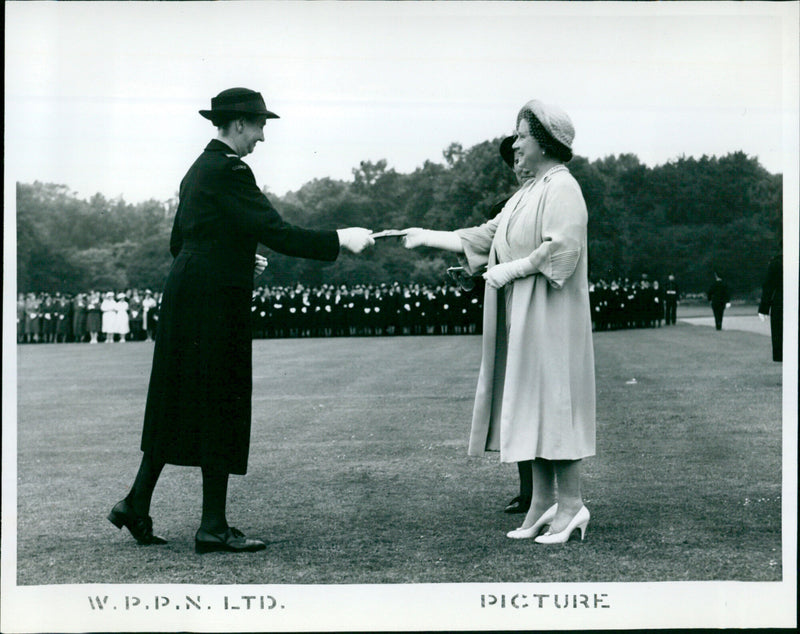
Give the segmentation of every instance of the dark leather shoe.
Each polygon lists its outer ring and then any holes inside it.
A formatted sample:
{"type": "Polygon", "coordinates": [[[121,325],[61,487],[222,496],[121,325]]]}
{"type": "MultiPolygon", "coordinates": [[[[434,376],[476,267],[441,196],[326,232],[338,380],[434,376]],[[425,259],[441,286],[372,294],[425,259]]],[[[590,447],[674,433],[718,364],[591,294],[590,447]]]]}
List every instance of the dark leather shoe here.
{"type": "Polygon", "coordinates": [[[108,516],[110,522],[120,529],[125,526],[140,545],[159,545],[166,544],[168,541],[153,534],[152,519],[150,516],[139,516],[131,507],[125,498],[115,505],[108,516]]]}
{"type": "Polygon", "coordinates": [[[247,538],[242,532],[237,529],[229,526],[224,533],[213,533],[201,529],[197,531],[195,538],[195,547],[196,553],[202,554],[212,552],[254,552],[262,550],[266,548],[266,543],[260,540],[247,538]]]}
{"type": "Polygon", "coordinates": [[[504,512],[510,514],[527,513],[530,507],[531,502],[531,498],[527,497],[517,496],[505,507],[504,512]]]}

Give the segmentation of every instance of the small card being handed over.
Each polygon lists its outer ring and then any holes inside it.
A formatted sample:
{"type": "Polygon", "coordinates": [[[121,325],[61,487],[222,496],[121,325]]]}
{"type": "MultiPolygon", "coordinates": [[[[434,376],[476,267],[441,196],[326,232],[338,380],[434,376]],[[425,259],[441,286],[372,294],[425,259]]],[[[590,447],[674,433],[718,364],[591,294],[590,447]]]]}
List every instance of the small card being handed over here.
{"type": "Polygon", "coordinates": [[[386,238],[395,237],[402,237],[407,234],[407,230],[390,230],[392,229],[373,233],[370,236],[374,239],[386,238]]]}

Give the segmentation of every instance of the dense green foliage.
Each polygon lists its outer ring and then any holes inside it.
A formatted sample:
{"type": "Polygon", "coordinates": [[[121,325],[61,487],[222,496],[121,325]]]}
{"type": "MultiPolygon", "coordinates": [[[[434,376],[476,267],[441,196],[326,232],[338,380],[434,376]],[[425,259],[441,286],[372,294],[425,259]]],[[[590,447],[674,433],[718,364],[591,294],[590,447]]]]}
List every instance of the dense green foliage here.
{"type": "MultiPolygon", "coordinates": [[[[769,174],[756,159],[739,152],[722,157],[682,158],[650,169],[633,154],[613,156],[591,162],[581,156],[573,159],[568,166],[582,187],[589,211],[589,249],[592,278],[638,277],[642,271],[659,280],[673,271],[684,291],[704,292],[717,270],[737,295],[750,294],[760,286],[767,262],[779,245],[782,220],[782,176],[769,174]]],[[[79,200],[64,184],[17,184],[18,290],[72,292],[94,288],[161,287],[171,260],[167,245],[176,201],[127,204],[121,199],[107,200],[100,193],[88,200],[79,200]]],[[[452,229],[479,224],[490,217],[492,206],[516,190],[515,176],[499,158],[499,138],[466,149],[455,143],[443,152],[444,163],[427,162],[409,174],[399,174],[384,161],[360,163],[350,182],[319,178],[273,202],[287,221],[312,228],[368,227],[375,230],[416,226],[438,229],[452,229]]],[[[447,267],[457,263],[454,255],[434,251],[410,252],[391,239],[358,256],[344,255],[331,265],[268,253],[270,264],[261,284],[324,283],[439,282],[447,267]]]]}

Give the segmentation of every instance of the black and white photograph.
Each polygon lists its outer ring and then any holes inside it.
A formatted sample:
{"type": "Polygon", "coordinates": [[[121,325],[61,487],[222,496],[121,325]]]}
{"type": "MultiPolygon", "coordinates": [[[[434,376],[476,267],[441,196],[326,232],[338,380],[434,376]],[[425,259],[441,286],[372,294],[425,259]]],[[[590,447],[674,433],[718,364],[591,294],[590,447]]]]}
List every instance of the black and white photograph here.
{"type": "Polygon", "coordinates": [[[514,631],[797,627],[798,259],[800,205],[800,2],[120,2],[6,2],[0,632],[514,631]]]}

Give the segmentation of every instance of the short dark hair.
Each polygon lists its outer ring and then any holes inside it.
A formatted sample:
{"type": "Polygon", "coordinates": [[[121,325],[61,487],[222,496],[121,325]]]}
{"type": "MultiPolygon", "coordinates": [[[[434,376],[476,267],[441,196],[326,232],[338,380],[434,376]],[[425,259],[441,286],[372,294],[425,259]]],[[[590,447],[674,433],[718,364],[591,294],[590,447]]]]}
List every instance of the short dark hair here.
{"type": "Polygon", "coordinates": [[[517,125],[523,118],[528,122],[531,134],[536,140],[542,148],[545,153],[565,163],[571,160],[573,156],[572,150],[558,141],[549,133],[530,108],[526,105],[520,111],[517,118],[517,125]]]}
{"type": "Polygon", "coordinates": [[[233,122],[242,119],[250,123],[254,123],[262,119],[265,119],[264,115],[260,114],[237,113],[233,112],[227,112],[223,113],[215,113],[211,121],[214,126],[219,129],[226,128],[233,122]]]}

